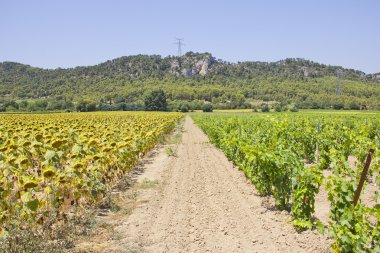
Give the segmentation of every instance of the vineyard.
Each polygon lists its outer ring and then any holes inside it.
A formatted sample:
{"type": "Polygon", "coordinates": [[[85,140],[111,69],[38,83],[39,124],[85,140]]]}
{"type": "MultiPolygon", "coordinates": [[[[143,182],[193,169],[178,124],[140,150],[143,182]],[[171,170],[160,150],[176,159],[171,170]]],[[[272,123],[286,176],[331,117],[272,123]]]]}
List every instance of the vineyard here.
{"type": "MultiPolygon", "coordinates": [[[[271,114],[251,113],[195,113],[191,115],[195,122],[208,136],[210,141],[223,151],[225,155],[239,167],[261,195],[273,197],[277,209],[290,211],[293,224],[298,231],[317,230],[333,239],[334,252],[380,252],[380,203],[379,199],[380,169],[380,114],[324,113],[309,112],[296,114],[282,113],[271,114]],[[354,195],[370,148],[375,149],[361,199],[354,205],[354,195]],[[320,220],[316,212],[317,200],[320,192],[327,192],[326,200],[329,204],[329,217],[327,222],[320,220]],[[377,190],[365,192],[366,187],[377,190]]],[[[142,156],[156,145],[165,134],[171,132],[183,115],[179,113],[137,112],[109,112],[105,113],[81,113],[26,115],[4,114],[0,116],[0,246],[15,233],[14,227],[29,230],[54,225],[50,219],[66,221],[76,212],[107,201],[116,185],[139,161],[142,156]]],[[[215,162],[215,157],[206,155],[202,161],[200,154],[216,154],[205,148],[201,138],[188,122],[187,144],[182,146],[182,151],[176,159],[179,167],[188,166],[180,173],[174,168],[172,173],[178,173],[173,178],[177,184],[178,177],[187,177],[181,185],[182,192],[178,197],[167,196],[168,201],[182,201],[185,206],[189,202],[183,196],[194,192],[188,190],[198,187],[201,195],[192,197],[197,201],[205,197],[217,211],[217,200],[213,194],[220,193],[220,197],[234,192],[230,181],[227,192],[221,192],[205,172],[218,169],[221,179],[225,165],[213,168],[208,160],[215,162]],[[192,180],[188,179],[192,171],[200,178],[192,180]],[[216,192],[204,194],[203,187],[216,192]],[[199,164],[192,164],[195,158],[199,164]]],[[[25,251],[22,240],[16,236],[15,242],[9,239],[7,245],[9,252],[25,251]]],[[[221,184],[226,187],[228,178],[221,184]]],[[[170,217],[177,215],[174,210],[170,217]]],[[[153,212],[149,217],[155,217],[153,212]]]]}
{"type": "Polygon", "coordinates": [[[10,228],[22,224],[43,224],[50,214],[64,216],[63,207],[72,206],[78,207],[96,203],[105,196],[123,175],[136,165],[140,157],[157,144],[158,140],[171,131],[182,116],[178,113],[134,113],[123,112],[117,113],[58,114],[40,115],[0,115],[0,237],[6,237],[10,228]]]}
{"type": "Polygon", "coordinates": [[[293,223],[298,230],[317,228],[321,233],[327,233],[334,240],[333,249],[337,252],[380,252],[380,208],[379,195],[376,190],[372,196],[375,204],[369,205],[359,202],[355,207],[353,203],[354,195],[368,153],[371,148],[375,150],[366,184],[380,185],[380,158],[379,154],[380,144],[380,119],[378,114],[322,114],[318,113],[298,114],[242,114],[222,113],[218,114],[196,114],[192,115],[195,122],[208,135],[211,142],[224,151],[225,155],[241,169],[262,195],[273,195],[277,208],[291,210],[293,223]],[[315,197],[323,186],[328,192],[328,199],[330,206],[329,225],[324,224],[315,218],[315,197]],[[355,158],[354,166],[349,163],[349,158],[355,158]],[[325,171],[329,171],[331,175],[325,178],[325,171]]]}

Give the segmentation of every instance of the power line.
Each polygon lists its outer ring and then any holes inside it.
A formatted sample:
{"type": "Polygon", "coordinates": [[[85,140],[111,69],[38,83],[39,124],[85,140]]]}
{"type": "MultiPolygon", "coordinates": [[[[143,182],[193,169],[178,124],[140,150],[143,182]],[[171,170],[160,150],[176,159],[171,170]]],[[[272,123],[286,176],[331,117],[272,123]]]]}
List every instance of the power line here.
{"type": "Polygon", "coordinates": [[[183,38],[176,38],[177,42],[173,43],[176,44],[177,44],[178,48],[178,57],[181,57],[182,55],[182,46],[186,45],[182,42],[183,40],[183,38]]]}

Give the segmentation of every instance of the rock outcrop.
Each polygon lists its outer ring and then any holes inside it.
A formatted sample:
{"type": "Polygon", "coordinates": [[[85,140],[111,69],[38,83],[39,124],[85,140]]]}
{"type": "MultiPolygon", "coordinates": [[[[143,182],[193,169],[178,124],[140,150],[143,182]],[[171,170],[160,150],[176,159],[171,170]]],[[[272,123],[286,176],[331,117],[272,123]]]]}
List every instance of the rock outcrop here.
{"type": "Polygon", "coordinates": [[[188,53],[180,58],[173,59],[170,64],[170,73],[187,77],[199,75],[203,76],[207,74],[210,70],[215,62],[215,59],[209,54],[200,54],[188,53]]]}

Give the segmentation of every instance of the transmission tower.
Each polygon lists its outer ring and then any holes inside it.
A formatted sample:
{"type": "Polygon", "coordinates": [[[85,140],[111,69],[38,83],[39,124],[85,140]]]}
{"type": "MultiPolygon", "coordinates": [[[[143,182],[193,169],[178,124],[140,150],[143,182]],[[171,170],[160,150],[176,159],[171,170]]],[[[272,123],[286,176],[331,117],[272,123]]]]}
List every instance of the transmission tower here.
{"type": "Polygon", "coordinates": [[[336,80],[336,95],[341,95],[341,91],[342,87],[341,86],[341,82],[342,70],[340,69],[338,69],[336,73],[337,73],[336,80]]]}
{"type": "Polygon", "coordinates": [[[181,57],[182,55],[182,46],[185,45],[182,41],[183,41],[183,38],[176,38],[177,42],[174,43],[177,44],[178,48],[178,57],[181,57]]]}

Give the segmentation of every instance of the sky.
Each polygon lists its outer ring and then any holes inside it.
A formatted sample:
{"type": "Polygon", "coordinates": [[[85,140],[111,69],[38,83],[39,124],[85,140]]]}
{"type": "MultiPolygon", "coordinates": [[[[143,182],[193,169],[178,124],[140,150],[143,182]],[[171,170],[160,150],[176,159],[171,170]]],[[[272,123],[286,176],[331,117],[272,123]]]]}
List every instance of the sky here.
{"type": "Polygon", "coordinates": [[[330,65],[336,65],[360,70],[369,73],[380,72],[380,0],[230,0],[186,0],[63,0],[0,0],[0,61],[13,61],[45,68],[63,68],[96,64],[122,56],[141,54],[158,54],[164,56],[177,54],[176,38],[184,38],[184,44],[182,51],[209,52],[218,59],[232,62],[245,61],[276,61],[287,58],[302,58],[330,65]]]}

